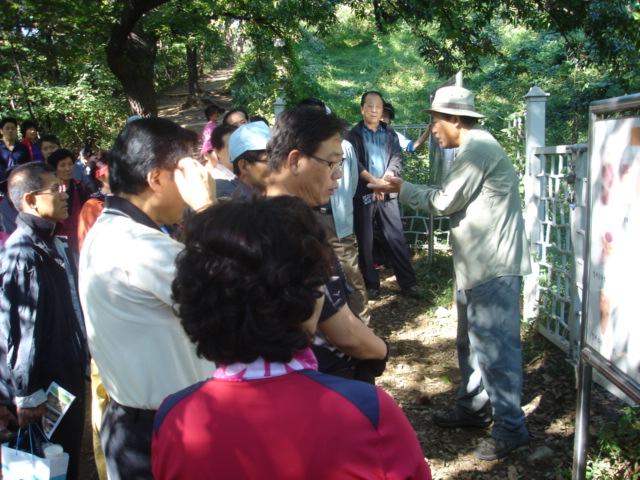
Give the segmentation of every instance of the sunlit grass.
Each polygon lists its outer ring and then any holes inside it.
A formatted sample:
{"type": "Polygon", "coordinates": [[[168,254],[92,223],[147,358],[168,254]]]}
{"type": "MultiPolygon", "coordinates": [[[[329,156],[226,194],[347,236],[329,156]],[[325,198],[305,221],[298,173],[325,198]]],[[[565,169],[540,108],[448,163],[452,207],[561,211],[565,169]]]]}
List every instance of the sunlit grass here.
{"type": "Polygon", "coordinates": [[[371,23],[355,19],[344,12],[338,17],[342,20],[328,35],[318,41],[322,43],[323,48],[310,44],[316,41],[315,37],[306,40],[309,44],[309,48],[302,44],[301,49],[304,53],[304,63],[322,67],[315,70],[317,74],[315,80],[325,95],[323,99],[335,111],[353,124],[361,119],[359,104],[362,93],[371,90],[380,91],[396,108],[396,124],[422,123],[427,118],[420,111],[429,105],[429,92],[442,82],[420,57],[417,40],[411,36],[407,29],[400,28],[387,35],[378,35],[371,23]]]}

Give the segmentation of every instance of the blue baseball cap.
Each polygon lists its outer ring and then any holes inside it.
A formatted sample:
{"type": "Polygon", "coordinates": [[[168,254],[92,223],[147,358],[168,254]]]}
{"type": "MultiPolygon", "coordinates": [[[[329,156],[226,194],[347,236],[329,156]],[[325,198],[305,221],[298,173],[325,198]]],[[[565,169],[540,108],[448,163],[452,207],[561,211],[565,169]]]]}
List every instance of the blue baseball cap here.
{"type": "Polygon", "coordinates": [[[265,150],[271,131],[271,130],[263,121],[259,121],[242,125],[236,130],[232,134],[229,139],[229,147],[230,161],[233,162],[241,155],[250,150],[265,150]]]}

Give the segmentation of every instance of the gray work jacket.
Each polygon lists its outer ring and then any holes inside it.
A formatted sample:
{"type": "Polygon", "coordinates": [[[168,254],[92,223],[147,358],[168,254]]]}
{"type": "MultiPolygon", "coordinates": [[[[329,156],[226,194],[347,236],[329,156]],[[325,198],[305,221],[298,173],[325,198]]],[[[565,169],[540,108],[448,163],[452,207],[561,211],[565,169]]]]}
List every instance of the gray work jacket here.
{"type": "Polygon", "coordinates": [[[476,126],[468,132],[458,150],[451,170],[445,178],[441,187],[418,185],[404,182],[399,198],[401,202],[415,209],[423,209],[435,215],[449,216],[450,220],[454,267],[459,289],[470,289],[502,276],[520,276],[531,273],[529,249],[526,237],[519,193],[519,178],[506,153],[492,135],[476,126]]]}

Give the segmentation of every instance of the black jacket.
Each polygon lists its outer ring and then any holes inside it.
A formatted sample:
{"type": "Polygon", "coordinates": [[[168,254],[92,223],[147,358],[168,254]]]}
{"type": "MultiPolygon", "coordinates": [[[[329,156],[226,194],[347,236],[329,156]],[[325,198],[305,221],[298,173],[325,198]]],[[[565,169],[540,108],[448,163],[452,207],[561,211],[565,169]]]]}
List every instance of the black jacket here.
{"type": "Polygon", "coordinates": [[[17,220],[18,227],[0,251],[0,357],[0,374],[1,378],[0,403],[6,405],[14,403],[16,397],[30,396],[41,389],[45,392],[53,380],[75,395],[83,394],[85,373],[87,364],[86,341],[74,309],[64,259],[58,253],[54,244],[54,225],[40,218],[21,212],[17,220]]]}
{"type": "MultiPolygon", "coordinates": [[[[402,167],[403,156],[397,135],[391,126],[381,122],[385,126],[386,132],[386,156],[385,171],[391,171],[398,177],[402,167]]],[[[347,139],[354,147],[358,161],[358,172],[359,174],[364,170],[370,171],[368,163],[369,161],[366,150],[362,133],[363,120],[356,125],[349,132],[347,139]]],[[[359,178],[354,198],[358,198],[372,193],[372,191],[366,187],[367,183],[359,178]]],[[[393,194],[394,198],[398,194],[393,194]]]]}

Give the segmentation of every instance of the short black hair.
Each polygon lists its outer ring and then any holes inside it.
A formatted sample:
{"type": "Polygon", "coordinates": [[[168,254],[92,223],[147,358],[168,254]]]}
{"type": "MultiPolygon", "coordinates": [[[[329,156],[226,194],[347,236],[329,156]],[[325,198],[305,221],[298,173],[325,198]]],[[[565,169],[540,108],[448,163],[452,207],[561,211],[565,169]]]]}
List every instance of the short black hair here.
{"type": "Polygon", "coordinates": [[[93,153],[90,147],[85,147],[81,149],[79,153],[79,156],[87,158],[92,156],[93,153]]]}
{"type": "Polygon", "coordinates": [[[266,124],[266,125],[270,127],[269,123],[266,118],[263,117],[258,115],[251,117],[249,121],[251,122],[249,123],[258,122],[262,122],[266,124]]]}
{"type": "Polygon", "coordinates": [[[209,117],[215,113],[221,114],[225,112],[225,108],[219,107],[219,106],[215,104],[211,104],[205,108],[204,113],[207,120],[209,119],[209,117]]]}
{"type": "Polygon", "coordinates": [[[322,296],[321,288],[331,277],[331,252],[324,229],[301,199],[291,196],[257,198],[250,201],[224,202],[211,207],[192,218],[186,227],[185,247],[176,260],[177,271],[172,286],[173,299],[184,330],[195,345],[198,356],[222,364],[249,363],[260,357],[269,362],[289,362],[293,352],[309,347],[312,336],[301,324],[312,316],[318,299],[322,296]]]}
{"type": "Polygon", "coordinates": [[[366,91],[361,97],[360,107],[364,106],[366,99],[367,96],[370,95],[370,94],[379,96],[384,104],[384,98],[380,92],[376,91],[366,91]]]}
{"type": "Polygon", "coordinates": [[[185,129],[168,119],[155,118],[142,118],[127,124],[117,137],[109,153],[109,181],[111,189],[114,194],[123,193],[138,194],[148,188],[147,175],[155,169],[175,170],[180,159],[189,156],[197,143],[198,138],[196,132],[185,129]]]}
{"type": "Polygon", "coordinates": [[[387,113],[389,117],[390,122],[391,121],[395,119],[395,110],[392,104],[388,103],[389,102],[384,102],[383,107],[383,112],[387,113]]]}
{"type": "Polygon", "coordinates": [[[247,112],[243,109],[232,109],[226,114],[223,120],[223,123],[229,125],[227,121],[228,118],[234,113],[242,113],[247,121],[248,123],[249,121],[249,117],[247,112]]]}
{"type": "Polygon", "coordinates": [[[30,162],[19,166],[12,170],[8,178],[8,194],[15,207],[18,211],[22,211],[24,206],[23,203],[23,198],[26,193],[43,188],[45,185],[45,181],[42,177],[42,173],[50,173],[55,175],[55,170],[51,165],[41,162],[30,162]]]}
{"type": "Polygon", "coordinates": [[[66,158],[70,158],[74,163],[75,158],[73,153],[69,150],[65,149],[58,149],[50,155],[47,159],[47,163],[48,163],[55,168],[57,168],[58,163],[66,158]]]}
{"type": "Polygon", "coordinates": [[[15,118],[11,117],[3,117],[0,121],[0,129],[1,129],[8,123],[13,123],[16,127],[18,126],[18,122],[15,118]]]}
{"type": "Polygon", "coordinates": [[[299,102],[297,106],[312,106],[324,108],[326,109],[326,107],[325,103],[321,100],[315,97],[306,97],[299,102]]]}
{"type": "Polygon", "coordinates": [[[20,129],[21,135],[24,139],[26,137],[26,133],[28,129],[32,127],[38,130],[38,126],[36,122],[32,120],[26,120],[20,125],[20,129]]]}
{"type": "Polygon", "coordinates": [[[227,124],[223,124],[217,126],[213,131],[210,138],[212,149],[217,150],[221,150],[224,146],[224,136],[233,133],[238,127],[231,125],[227,124]]]}
{"type": "Polygon", "coordinates": [[[279,172],[291,151],[297,150],[305,154],[314,154],[319,148],[322,142],[337,134],[343,135],[348,124],[333,113],[328,113],[324,110],[313,106],[302,106],[285,111],[279,115],[269,138],[266,149],[269,156],[269,170],[279,172]]]}
{"type": "Polygon", "coordinates": [[[39,137],[37,144],[40,148],[42,146],[43,142],[47,142],[56,144],[59,148],[61,144],[59,140],[55,135],[51,134],[46,134],[39,137]]]}

